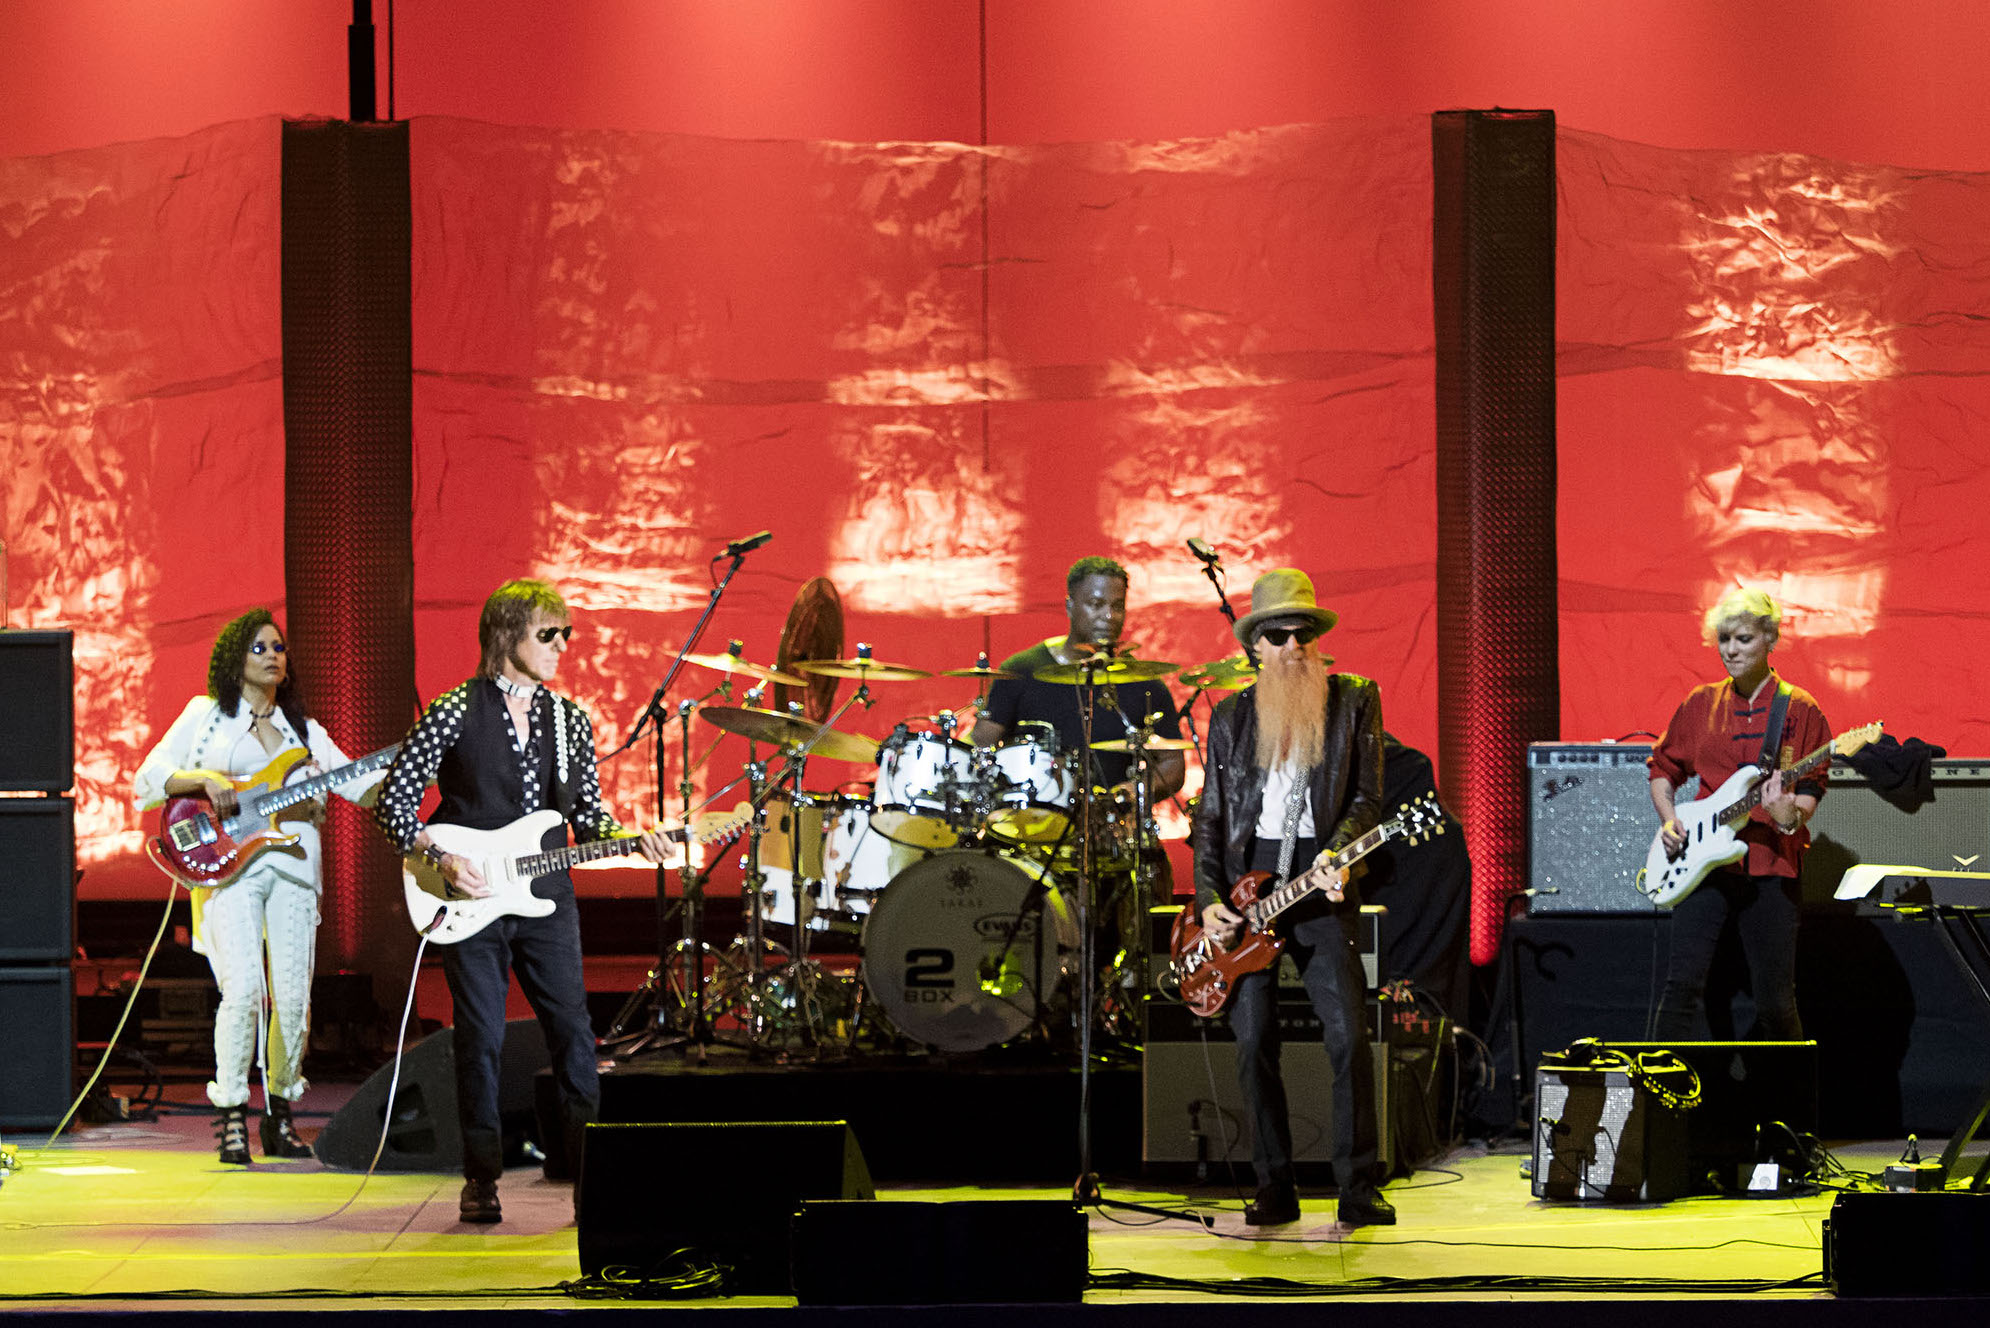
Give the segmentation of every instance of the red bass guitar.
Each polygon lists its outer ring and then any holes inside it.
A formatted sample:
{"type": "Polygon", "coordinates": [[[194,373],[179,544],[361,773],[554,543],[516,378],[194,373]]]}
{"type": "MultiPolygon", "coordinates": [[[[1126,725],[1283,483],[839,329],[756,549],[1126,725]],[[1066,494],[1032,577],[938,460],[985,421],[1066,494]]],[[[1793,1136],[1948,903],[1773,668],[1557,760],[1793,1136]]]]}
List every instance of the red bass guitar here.
{"type": "Polygon", "coordinates": [[[205,794],[170,795],[160,810],[159,833],[151,843],[155,862],[189,887],[213,887],[227,884],[265,850],[296,843],[298,836],[282,829],[284,822],[306,814],[302,808],[337,786],[389,765],[400,748],[398,742],[336,769],[308,778],[291,779],[311,760],[308,752],[300,747],[285,748],[258,773],[242,781],[231,781],[239,801],[235,815],[218,818],[205,794]]]}
{"type": "Polygon", "coordinates": [[[1276,877],[1273,872],[1255,871],[1242,876],[1231,889],[1231,904],[1246,920],[1236,946],[1224,950],[1202,926],[1196,905],[1185,906],[1175,921],[1171,939],[1171,969],[1182,1001],[1198,1015],[1212,1018],[1224,1008],[1238,978],[1273,966],[1284,948],[1285,939],[1270,929],[1273,921],[1285,910],[1316,891],[1338,888],[1339,872],[1394,837],[1418,841],[1444,832],[1444,817],[1432,793],[1403,806],[1397,817],[1380,825],[1340,849],[1328,859],[1273,890],[1260,893],[1276,877]]]}

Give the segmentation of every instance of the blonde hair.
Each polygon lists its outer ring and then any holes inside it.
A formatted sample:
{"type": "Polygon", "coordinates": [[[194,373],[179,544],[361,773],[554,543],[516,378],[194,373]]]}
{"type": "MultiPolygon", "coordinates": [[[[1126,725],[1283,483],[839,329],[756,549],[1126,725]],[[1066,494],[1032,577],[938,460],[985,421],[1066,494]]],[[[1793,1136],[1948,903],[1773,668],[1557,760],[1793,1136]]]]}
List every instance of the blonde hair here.
{"type": "Polygon", "coordinates": [[[1779,637],[1783,611],[1781,605],[1765,591],[1752,587],[1740,586],[1729,591],[1705,613],[1702,626],[1703,644],[1715,645],[1720,629],[1730,623],[1740,619],[1754,620],[1766,628],[1773,641],[1779,637]]]}

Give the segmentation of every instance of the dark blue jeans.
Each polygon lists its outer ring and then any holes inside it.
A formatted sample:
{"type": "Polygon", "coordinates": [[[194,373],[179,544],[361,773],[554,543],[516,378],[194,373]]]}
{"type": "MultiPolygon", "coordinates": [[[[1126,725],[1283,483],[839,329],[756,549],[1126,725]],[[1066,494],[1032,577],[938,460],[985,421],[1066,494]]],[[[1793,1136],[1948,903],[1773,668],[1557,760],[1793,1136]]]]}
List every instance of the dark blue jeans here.
{"type": "Polygon", "coordinates": [[[1700,1037],[1707,981],[1724,929],[1733,926],[1746,963],[1756,1018],[1754,1037],[1768,1039],[1799,1039],[1804,1035],[1796,1002],[1795,965],[1799,916],[1799,885],[1794,879],[1775,876],[1752,877],[1737,871],[1715,871],[1671,911],[1668,970],[1655,1022],[1656,1037],[1666,1040],[1700,1037]]]}
{"type": "MultiPolygon", "coordinates": [[[[1338,1189],[1380,1183],[1373,1061],[1364,1016],[1365,983],[1354,940],[1358,903],[1309,902],[1294,907],[1300,918],[1281,927],[1312,1007],[1319,1018],[1332,1077],[1330,1153],[1338,1189]]],[[[1280,1065],[1281,1035],[1277,1019],[1275,969],[1248,975],[1239,981],[1232,997],[1230,1020],[1236,1044],[1238,1081],[1253,1128],[1253,1162],[1259,1187],[1294,1181],[1289,1107],[1280,1065]]],[[[1275,870],[1278,842],[1259,839],[1253,853],[1252,870],[1275,870]]],[[[1296,845],[1294,875],[1310,862],[1316,849],[1303,839],[1296,845]]]]}
{"type": "Polygon", "coordinates": [[[503,1172],[503,1143],[500,1116],[500,1081],[509,977],[514,971],[544,1033],[561,1106],[569,1160],[578,1173],[582,1126],[598,1116],[599,1092],[596,1045],[588,1016],[576,906],[570,887],[560,892],[554,913],[542,918],[501,917],[474,935],[444,950],[444,967],[454,1006],[453,1048],[459,1119],[464,1139],[464,1176],[474,1180],[496,1180],[503,1172]]]}

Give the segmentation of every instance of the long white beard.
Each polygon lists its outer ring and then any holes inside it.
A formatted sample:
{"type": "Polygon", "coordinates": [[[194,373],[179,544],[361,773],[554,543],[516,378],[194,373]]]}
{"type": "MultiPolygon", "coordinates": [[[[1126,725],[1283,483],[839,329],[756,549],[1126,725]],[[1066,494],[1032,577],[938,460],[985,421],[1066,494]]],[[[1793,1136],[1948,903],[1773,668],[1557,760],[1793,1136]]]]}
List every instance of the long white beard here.
{"type": "Polygon", "coordinates": [[[1269,663],[1261,671],[1256,685],[1258,725],[1255,756],[1258,767],[1267,770],[1290,764],[1304,770],[1318,764],[1324,755],[1325,712],[1331,676],[1325,661],[1311,656],[1284,663],[1269,663]]]}

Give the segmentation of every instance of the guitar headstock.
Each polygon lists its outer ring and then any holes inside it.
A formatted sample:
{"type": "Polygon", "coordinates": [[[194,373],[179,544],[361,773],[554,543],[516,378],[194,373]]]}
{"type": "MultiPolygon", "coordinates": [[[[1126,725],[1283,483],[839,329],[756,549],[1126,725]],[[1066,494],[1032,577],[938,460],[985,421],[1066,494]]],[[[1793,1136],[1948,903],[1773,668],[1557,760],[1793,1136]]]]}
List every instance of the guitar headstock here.
{"type": "Polygon", "coordinates": [[[1417,842],[1430,839],[1445,833],[1445,817],[1435,791],[1424,794],[1400,807],[1397,815],[1390,823],[1393,835],[1417,842]]]}
{"type": "Polygon", "coordinates": [[[1883,722],[1876,721],[1848,731],[1833,740],[1833,750],[1836,755],[1843,757],[1850,757],[1867,745],[1877,740],[1883,728],[1883,722]]]}
{"type": "Polygon", "coordinates": [[[703,846],[723,844],[735,839],[746,830],[754,817],[750,803],[743,803],[729,811],[696,813],[692,816],[689,831],[689,838],[703,846]]]}

